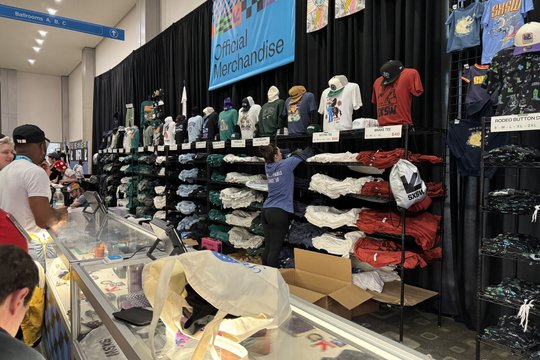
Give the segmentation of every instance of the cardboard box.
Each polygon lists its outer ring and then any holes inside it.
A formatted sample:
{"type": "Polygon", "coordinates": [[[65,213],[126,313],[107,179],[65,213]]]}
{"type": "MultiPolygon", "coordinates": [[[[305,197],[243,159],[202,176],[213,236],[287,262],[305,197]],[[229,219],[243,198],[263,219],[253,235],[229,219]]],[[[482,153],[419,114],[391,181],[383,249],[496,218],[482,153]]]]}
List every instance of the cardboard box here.
{"type": "Polygon", "coordinates": [[[378,310],[378,302],[370,300],[374,295],[352,284],[351,260],[338,257],[295,248],[294,252],[295,262],[295,269],[280,269],[282,276],[289,285],[290,293],[348,319],[378,310]]]}
{"type": "MultiPolygon", "coordinates": [[[[382,294],[371,291],[369,291],[373,296],[373,300],[385,303],[396,305],[400,305],[401,283],[398,281],[385,283],[382,294]]],[[[437,292],[405,284],[404,287],[404,306],[414,306],[430,298],[438,295],[437,292]]]]}

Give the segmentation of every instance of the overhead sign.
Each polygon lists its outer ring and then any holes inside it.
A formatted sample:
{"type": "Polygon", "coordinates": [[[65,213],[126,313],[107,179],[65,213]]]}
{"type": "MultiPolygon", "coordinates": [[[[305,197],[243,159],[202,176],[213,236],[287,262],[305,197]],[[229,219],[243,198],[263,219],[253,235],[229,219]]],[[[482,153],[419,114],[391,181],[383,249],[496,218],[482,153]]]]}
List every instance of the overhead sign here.
{"type": "Polygon", "coordinates": [[[123,41],[125,38],[125,33],[122,29],[95,24],[83,21],[57,16],[53,16],[48,14],[20,8],[18,8],[0,4],[0,17],[1,17],[53,27],[109,38],[123,41]]]}
{"type": "Polygon", "coordinates": [[[213,7],[210,75],[209,90],[213,90],[218,88],[294,61],[295,37],[295,0],[213,0],[213,7]]]}

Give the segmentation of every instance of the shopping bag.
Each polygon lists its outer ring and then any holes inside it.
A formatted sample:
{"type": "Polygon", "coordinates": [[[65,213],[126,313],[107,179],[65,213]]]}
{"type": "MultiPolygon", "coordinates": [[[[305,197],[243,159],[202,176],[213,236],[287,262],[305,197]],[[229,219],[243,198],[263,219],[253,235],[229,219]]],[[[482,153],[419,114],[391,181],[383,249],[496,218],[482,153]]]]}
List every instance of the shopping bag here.
{"type": "MultiPolygon", "coordinates": [[[[144,266],[142,277],[145,295],[153,306],[154,314],[150,329],[150,334],[155,330],[159,317],[172,332],[180,331],[189,336],[181,326],[182,308],[191,309],[185,298],[185,287],[188,283],[197,293],[218,310],[213,320],[205,326],[204,332],[195,336],[199,338],[199,343],[193,354],[192,359],[218,358],[216,346],[225,347],[229,346],[232,350],[239,349],[238,343],[260,330],[277,327],[291,315],[288,287],[277,269],[258,265],[240,262],[222,254],[207,250],[185,253],[177,256],[162,258],[144,266]],[[227,314],[238,316],[233,319],[224,319],[227,314]]],[[[240,359],[243,355],[241,350],[238,354],[240,359]]],[[[151,349],[154,350],[151,336],[151,349]]]]}
{"type": "Polygon", "coordinates": [[[391,190],[398,206],[405,209],[409,209],[413,205],[422,201],[427,197],[427,188],[419,173],[417,167],[407,160],[401,159],[392,168],[389,177],[389,182],[391,190]]]}
{"type": "Polygon", "coordinates": [[[23,336],[24,343],[29,346],[33,346],[41,337],[41,333],[44,313],[45,301],[45,273],[42,266],[37,262],[35,261],[39,274],[39,283],[35,288],[31,298],[28,304],[28,308],[21,323],[21,329],[23,336]]]}

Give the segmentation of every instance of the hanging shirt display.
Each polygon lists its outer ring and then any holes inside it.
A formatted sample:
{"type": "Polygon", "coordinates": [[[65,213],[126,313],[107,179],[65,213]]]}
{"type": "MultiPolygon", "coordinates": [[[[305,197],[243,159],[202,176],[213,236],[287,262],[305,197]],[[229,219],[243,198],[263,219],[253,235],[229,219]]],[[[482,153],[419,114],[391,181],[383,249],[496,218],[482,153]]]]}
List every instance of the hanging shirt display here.
{"type": "Polygon", "coordinates": [[[373,86],[372,99],[372,103],[376,105],[377,109],[377,118],[380,126],[403,124],[413,125],[411,114],[412,96],[420,96],[424,91],[418,71],[410,68],[405,68],[394,82],[386,86],[382,85],[383,80],[382,76],[376,79],[373,86]]]}
{"type": "Polygon", "coordinates": [[[201,136],[203,119],[199,114],[188,119],[187,124],[188,141],[190,142],[190,143],[195,141],[201,136]]]}
{"type": "Polygon", "coordinates": [[[338,90],[333,90],[330,88],[325,89],[321,96],[318,112],[323,115],[323,131],[342,130],[348,130],[352,129],[352,123],[353,111],[359,109],[362,105],[360,89],[357,83],[348,83],[338,90]]]}
{"type": "Polygon", "coordinates": [[[202,131],[202,139],[207,140],[215,140],[216,134],[217,134],[219,130],[218,119],[218,115],[212,108],[212,112],[207,115],[206,114],[203,118],[202,131]]]}
{"type": "Polygon", "coordinates": [[[175,136],[176,144],[181,144],[185,142],[187,131],[187,119],[183,118],[183,119],[176,122],[175,129],[175,136]]]}
{"type": "Polygon", "coordinates": [[[482,64],[490,64],[495,54],[501,50],[513,46],[515,34],[524,23],[524,17],[527,12],[534,9],[533,0],[489,0],[485,5],[482,18],[483,36],[483,41],[482,64]]]}
{"type": "Polygon", "coordinates": [[[219,113],[219,122],[220,140],[223,141],[230,140],[233,133],[234,133],[234,129],[237,124],[238,118],[238,113],[236,109],[230,108],[219,113]]]}
{"type": "Polygon", "coordinates": [[[465,8],[458,8],[453,11],[448,18],[445,24],[449,27],[449,32],[447,46],[447,52],[458,51],[480,45],[480,36],[481,20],[484,9],[483,3],[479,2],[474,2],[465,8]]]}
{"type": "Polygon", "coordinates": [[[278,99],[273,101],[265,103],[262,107],[259,116],[259,120],[256,126],[257,128],[257,132],[259,137],[270,136],[276,136],[277,130],[284,126],[282,122],[282,117],[284,106],[284,100],[278,99]]]}
{"type": "Polygon", "coordinates": [[[174,145],[176,144],[175,135],[175,129],[176,125],[173,120],[170,116],[165,119],[165,123],[163,127],[163,134],[164,144],[167,145],[174,145]]]}
{"type": "Polygon", "coordinates": [[[493,93],[499,91],[496,113],[496,115],[507,115],[540,112],[540,52],[525,53],[520,55],[514,55],[512,47],[501,51],[493,58],[492,64],[488,72],[487,85],[488,93],[493,93]]]}
{"type": "Polygon", "coordinates": [[[153,104],[155,104],[151,101],[142,101],[140,109],[141,109],[140,114],[140,126],[143,127],[147,126],[148,123],[153,120],[155,116],[154,113],[154,109],[153,104]]]}
{"type": "MultiPolygon", "coordinates": [[[[489,65],[482,65],[476,64],[468,68],[464,69],[461,79],[468,84],[467,87],[467,93],[465,103],[467,104],[480,103],[484,103],[492,98],[491,97],[485,88],[482,86],[485,81],[487,77],[487,73],[489,69],[489,65]]],[[[496,104],[496,96],[491,100],[496,104]]]]}
{"type": "Polygon", "coordinates": [[[310,113],[317,110],[315,98],[313,94],[307,91],[303,96],[295,102],[293,97],[289,97],[285,102],[285,108],[288,124],[288,130],[290,135],[300,134],[304,134],[310,122],[310,113]]]}

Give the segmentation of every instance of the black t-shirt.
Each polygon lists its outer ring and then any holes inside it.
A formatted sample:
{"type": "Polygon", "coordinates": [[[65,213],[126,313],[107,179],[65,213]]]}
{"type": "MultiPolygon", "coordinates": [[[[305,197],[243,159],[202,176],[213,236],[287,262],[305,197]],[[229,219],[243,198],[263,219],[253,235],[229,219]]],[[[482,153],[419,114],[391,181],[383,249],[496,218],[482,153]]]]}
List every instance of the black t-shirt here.
{"type": "Polygon", "coordinates": [[[51,170],[50,177],[50,181],[53,181],[58,180],[58,181],[62,179],[62,174],[56,168],[52,167],[51,170]]]}
{"type": "Polygon", "coordinates": [[[178,122],[176,122],[175,129],[175,136],[176,144],[180,144],[184,143],[184,142],[187,137],[187,118],[183,120],[178,122]]]}
{"type": "Polygon", "coordinates": [[[514,46],[498,52],[493,59],[488,74],[486,85],[490,94],[499,90],[497,105],[496,115],[509,115],[540,112],[540,52],[526,53],[519,55],[513,55],[514,46]]]}
{"type": "Polygon", "coordinates": [[[25,344],[21,341],[13,337],[4,330],[5,329],[0,328],[0,360],[11,360],[15,359],[20,360],[45,360],[45,358],[38,352],[25,344]]]}

